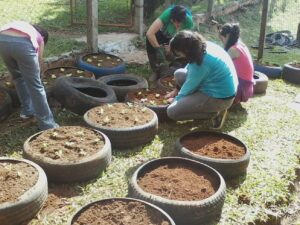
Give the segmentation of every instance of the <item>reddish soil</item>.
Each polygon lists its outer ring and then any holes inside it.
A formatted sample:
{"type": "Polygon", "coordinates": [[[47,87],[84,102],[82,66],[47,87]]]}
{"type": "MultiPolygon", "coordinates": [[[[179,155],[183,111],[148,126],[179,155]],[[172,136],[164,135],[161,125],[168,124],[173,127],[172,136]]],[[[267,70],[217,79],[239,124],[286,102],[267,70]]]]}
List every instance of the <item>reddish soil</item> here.
{"type": "Polygon", "coordinates": [[[94,154],[103,148],[104,144],[104,139],[102,135],[91,129],[78,126],[63,126],[58,128],[54,129],[47,130],[43,132],[34,139],[30,141],[30,147],[29,151],[38,157],[45,157],[49,159],[62,161],[63,162],[75,162],[84,158],[90,156],[94,154]]]}
{"type": "Polygon", "coordinates": [[[27,191],[35,185],[38,179],[38,171],[32,166],[26,163],[22,162],[14,162],[2,160],[0,162],[0,204],[7,202],[13,202],[17,201],[19,197],[20,197],[27,191]]]}
{"type": "Polygon", "coordinates": [[[124,62],[119,58],[118,57],[105,54],[98,53],[100,54],[90,54],[83,57],[83,61],[84,61],[95,66],[100,67],[115,67],[124,62]]]}
{"type": "Polygon", "coordinates": [[[46,201],[43,207],[39,213],[39,220],[41,220],[46,217],[50,214],[57,210],[64,208],[66,206],[70,205],[69,198],[80,195],[80,192],[75,189],[74,186],[63,184],[58,185],[50,184],[49,189],[49,193],[46,201]]]}
{"type": "Polygon", "coordinates": [[[56,68],[51,68],[47,70],[43,73],[43,77],[42,80],[44,85],[47,86],[51,86],[57,78],[62,76],[71,77],[79,77],[94,78],[94,74],[92,72],[81,70],[77,68],[73,67],[58,67],[56,68]]]}
{"type": "Polygon", "coordinates": [[[147,108],[136,104],[128,103],[116,103],[112,104],[105,104],[101,106],[96,107],[88,111],[87,117],[89,121],[102,126],[116,128],[124,128],[137,126],[145,124],[149,122],[153,119],[153,113],[147,108]]]}
{"type": "Polygon", "coordinates": [[[163,86],[167,89],[174,89],[176,86],[176,82],[174,76],[167,76],[162,78],[161,77],[160,81],[163,86]]]}
{"type": "Polygon", "coordinates": [[[138,179],[138,185],[145,191],[149,193],[169,199],[176,200],[189,201],[193,201],[202,200],[207,198],[211,196],[217,191],[218,187],[218,183],[216,178],[204,171],[183,165],[179,165],[174,163],[175,164],[163,165],[158,167],[146,173],[138,179]]]}
{"type": "Polygon", "coordinates": [[[136,91],[128,93],[128,98],[131,100],[135,102],[141,103],[146,106],[149,105],[154,105],[152,106],[161,105],[167,105],[169,104],[167,100],[163,97],[167,94],[167,91],[163,90],[155,89],[141,89],[136,91]]]}
{"type": "Polygon", "coordinates": [[[108,201],[92,205],[89,207],[76,217],[72,225],[99,225],[97,224],[106,225],[170,225],[166,218],[158,211],[142,203],[135,201],[128,201],[116,200],[114,201],[108,201]]]}
{"type": "Polygon", "coordinates": [[[246,149],[241,145],[230,140],[227,140],[221,137],[211,136],[200,137],[196,136],[186,136],[181,140],[181,144],[186,148],[196,154],[213,158],[226,159],[238,159],[242,157],[246,153],[246,149]]]}
{"type": "Polygon", "coordinates": [[[292,63],[291,66],[298,68],[300,68],[300,63],[292,63]]]}

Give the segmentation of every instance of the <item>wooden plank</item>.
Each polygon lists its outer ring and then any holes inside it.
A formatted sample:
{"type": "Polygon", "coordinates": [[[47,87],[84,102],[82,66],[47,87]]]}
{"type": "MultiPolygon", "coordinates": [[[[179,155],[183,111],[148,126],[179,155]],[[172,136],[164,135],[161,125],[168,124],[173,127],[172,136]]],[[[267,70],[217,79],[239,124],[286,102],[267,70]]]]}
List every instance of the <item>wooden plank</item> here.
{"type": "Polygon", "coordinates": [[[264,0],[263,3],[262,15],[261,22],[260,34],[259,41],[259,45],[257,58],[258,62],[263,56],[264,47],[265,39],[266,30],[267,20],[268,12],[269,0],[264,0]]]}
{"type": "Polygon", "coordinates": [[[98,0],[87,0],[87,41],[88,49],[89,51],[94,53],[98,52],[98,0]]]}
{"type": "Polygon", "coordinates": [[[143,22],[144,14],[143,16],[144,8],[144,0],[134,0],[134,11],[135,9],[134,16],[134,26],[135,30],[139,35],[141,38],[143,35],[143,28],[144,20],[143,22]]]}

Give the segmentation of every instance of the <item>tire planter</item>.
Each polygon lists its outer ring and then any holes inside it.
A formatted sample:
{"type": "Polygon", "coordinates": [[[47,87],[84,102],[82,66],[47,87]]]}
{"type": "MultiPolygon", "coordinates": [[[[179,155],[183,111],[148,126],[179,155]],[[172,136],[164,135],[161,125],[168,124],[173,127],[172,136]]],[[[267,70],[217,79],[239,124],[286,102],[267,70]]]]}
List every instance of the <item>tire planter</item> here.
{"type": "Polygon", "coordinates": [[[123,103],[113,103],[115,104],[110,104],[97,107],[88,111],[84,115],[84,120],[87,125],[106,134],[110,140],[113,148],[121,149],[125,148],[129,148],[144,144],[149,142],[153,140],[158,130],[158,119],[156,113],[150,109],[139,106],[133,104],[134,108],[142,109],[151,115],[151,119],[147,122],[143,124],[136,125],[125,127],[121,127],[117,125],[117,127],[109,127],[109,124],[105,125],[100,124],[90,119],[90,114],[99,114],[102,110],[104,111],[108,109],[104,107],[112,107],[112,110],[115,111],[120,121],[127,121],[127,118],[132,116],[134,114],[122,114],[118,108],[120,107],[124,108],[127,104],[123,103]]]}
{"type": "Polygon", "coordinates": [[[14,85],[9,76],[9,74],[5,74],[4,76],[0,78],[0,88],[3,88],[10,96],[13,108],[14,107],[16,107],[16,108],[20,106],[20,103],[18,95],[14,85]]]}
{"type": "Polygon", "coordinates": [[[32,162],[27,160],[21,160],[5,158],[0,157],[0,162],[8,161],[14,163],[23,162],[29,164],[37,170],[38,174],[37,182],[14,202],[8,202],[0,204],[0,217],[1,225],[19,225],[25,222],[27,222],[35,216],[42,207],[47,197],[48,193],[48,189],[47,178],[43,170],[39,166],[32,162]]]}
{"type": "Polygon", "coordinates": [[[174,76],[164,76],[157,80],[157,87],[160,89],[164,90],[171,91],[175,88],[176,88],[176,82],[174,78],[174,76]]]}
{"type": "Polygon", "coordinates": [[[299,67],[294,66],[292,63],[287,63],[289,64],[285,64],[283,68],[283,79],[291,83],[298,84],[300,84],[300,63],[298,63],[299,67]]]}
{"type": "Polygon", "coordinates": [[[47,97],[51,97],[53,96],[54,88],[54,84],[57,78],[60,77],[64,76],[69,77],[83,77],[93,79],[95,79],[95,77],[93,73],[88,71],[85,71],[75,67],[71,67],[62,66],[58,67],[55,67],[47,69],[43,74],[42,81],[46,91],[47,97]]]}
{"type": "Polygon", "coordinates": [[[272,78],[281,78],[282,72],[283,71],[281,67],[279,66],[264,65],[260,64],[254,63],[254,70],[265,74],[267,77],[272,78]]]}
{"type": "MultiPolygon", "coordinates": [[[[128,210],[128,211],[136,206],[133,204],[140,204],[145,206],[147,211],[147,215],[153,213],[152,218],[155,214],[156,218],[160,217],[162,218],[162,222],[157,223],[157,225],[175,225],[174,221],[172,219],[168,214],[158,207],[150,203],[141,200],[130,198],[111,198],[109,199],[104,199],[90,203],[90,204],[84,206],[76,212],[74,216],[71,219],[68,224],[72,225],[76,224],[76,221],[81,214],[85,212],[90,208],[94,206],[102,207],[101,206],[101,205],[105,205],[106,206],[110,204],[110,205],[116,202],[121,202],[131,204],[129,209],[128,210]]],[[[114,210],[107,216],[105,221],[112,218],[113,217],[117,218],[118,221],[120,217],[123,217],[119,214],[116,214],[114,210]]],[[[84,223],[84,222],[79,223],[82,225],[89,225],[89,222],[84,223]]],[[[98,217],[98,215],[95,215],[95,221],[98,217]]],[[[140,215],[136,214],[139,219],[140,219],[140,215]]],[[[124,210],[120,213],[124,214],[124,210]]],[[[131,220],[135,218],[130,218],[131,220]]],[[[125,216],[127,215],[129,214],[125,214],[125,216]]],[[[127,220],[125,221],[128,221],[128,217],[127,220]]]]}
{"type": "MultiPolygon", "coordinates": [[[[111,161],[111,144],[109,140],[106,135],[96,130],[92,130],[103,137],[104,141],[104,146],[93,154],[82,158],[71,161],[61,160],[57,160],[43,156],[32,153],[31,149],[30,142],[34,140],[45,131],[38,132],[27,139],[24,144],[23,149],[23,157],[32,161],[36,163],[42,167],[47,175],[48,179],[54,182],[63,183],[77,182],[84,181],[92,179],[96,177],[103,171],[104,171],[111,161]]],[[[63,127],[53,129],[48,131],[54,132],[63,127]]]]}
{"type": "Polygon", "coordinates": [[[117,102],[116,96],[112,88],[96,80],[92,80],[87,78],[61,77],[56,80],[54,87],[54,95],[55,99],[59,102],[67,109],[77,114],[82,115],[91,108],[107,103],[117,102]]]}
{"type": "Polygon", "coordinates": [[[90,54],[86,54],[79,57],[78,63],[78,67],[82,69],[90,71],[94,73],[97,79],[101,77],[101,76],[113,74],[120,74],[125,72],[125,64],[122,59],[116,56],[104,53],[94,53],[90,54]],[[102,65],[102,61],[101,61],[95,65],[91,64],[92,58],[97,58],[97,57],[101,58],[100,60],[110,59],[114,59],[117,62],[115,66],[109,65],[110,66],[104,65],[102,65]]]}
{"type": "Polygon", "coordinates": [[[206,165],[193,160],[186,159],[177,157],[168,157],[166,158],[156,159],[148,162],[139,167],[134,173],[132,177],[129,182],[129,196],[143,200],[151,203],[161,208],[167,212],[173,219],[176,225],[193,225],[206,224],[220,217],[225,198],[226,188],[225,182],[221,175],[217,171],[210,167],[206,165]],[[161,197],[144,191],[138,184],[137,180],[142,176],[148,171],[162,165],[171,164],[180,164],[195,168],[206,172],[218,180],[219,187],[217,191],[211,196],[207,198],[202,200],[190,201],[185,201],[173,200],[161,197]]]}
{"type": "Polygon", "coordinates": [[[254,76],[255,83],[253,89],[254,87],[254,94],[262,94],[266,92],[268,84],[268,77],[264,74],[260,72],[255,71],[254,76]]]}
{"type": "Polygon", "coordinates": [[[10,114],[12,110],[12,101],[10,96],[4,89],[0,87],[0,121],[5,120],[10,114]]]}
{"type": "Polygon", "coordinates": [[[166,103],[161,102],[161,97],[167,94],[167,91],[158,89],[152,89],[154,88],[150,89],[142,89],[134,91],[130,91],[125,98],[126,101],[130,102],[134,102],[143,105],[148,108],[154,111],[156,114],[158,118],[159,122],[165,122],[170,120],[170,119],[167,114],[167,109],[169,105],[169,103],[165,102],[166,103]],[[154,101],[152,101],[146,97],[150,98],[149,97],[151,93],[152,98],[155,98],[154,94],[158,94],[157,101],[158,102],[155,102],[156,98],[154,101]]]}
{"type": "Polygon", "coordinates": [[[202,131],[192,132],[184,135],[177,139],[175,146],[176,150],[181,157],[188,158],[199,162],[204,163],[212,167],[218,171],[224,178],[231,178],[246,174],[248,165],[250,160],[250,153],[244,143],[234,137],[227,134],[222,133],[218,132],[202,131]],[[182,141],[183,139],[189,137],[194,137],[200,139],[211,136],[218,138],[224,139],[235,144],[244,148],[245,152],[243,156],[237,159],[225,159],[208,157],[204,155],[197,154],[183,146],[182,141]]]}
{"type": "Polygon", "coordinates": [[[115,75],[110,75],[104,76],[98,79],[100,81],[111,87],[115,91],[117,98],[119,102],[123,102],[127,93],[131,91],[144,88],[148,88],[148,83],[146,79],[142,77],[136,75],[130,74],[113,74],[115,75]]]}

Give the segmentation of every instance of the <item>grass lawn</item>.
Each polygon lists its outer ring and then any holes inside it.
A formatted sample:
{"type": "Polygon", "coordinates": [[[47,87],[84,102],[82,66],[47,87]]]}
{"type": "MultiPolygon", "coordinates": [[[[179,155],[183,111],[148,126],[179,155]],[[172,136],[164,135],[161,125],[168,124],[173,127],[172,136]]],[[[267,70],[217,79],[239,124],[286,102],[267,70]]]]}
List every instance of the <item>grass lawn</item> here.
{"type": "MultiPolygon", "coordinates": [[[[227,182],[227,194],[221,220],[217,224],[227,225],[236,224],[253,224],[259,221],[267,221],[269,214],[282,215],[286,212],[288,204],[294,199],[293,188],[293,182],[296,177],[295,168],[299,168],[300,144],[300,119],[299,112],[290,109],[288,105],[300,91],[300,86],[289,84],[280,79],[269,81],[269,85],[266,95],[256,96],[241,108],[230,111],[224,127],[221,131],[232,135],[243,141],[251,152],[251,158],[247,176],[227,182]]],[[[37,218],[31,221],[29,225],[66,225],[67,221],[78,208],[92,201],[99,199],[111,197],[124,197],[127,193],[127,181],[135,167],[148,160],[174,154],[174,142],[181,135],[192,130],[206,130],[210,127],[207,121],[201,122],[186,121],[174,123],[160,124],[158,134],[150,144],[126,151],[113,151],[113,160],[107,171],[95,179],[88,182],[71,185],[49,185],[49,193],[56,208],[46,208],[42,210],[37,218]]],[[[0,25],[14,19],[24,19],[44,25],[50,29],[52,36],[47,47],[46,56],[58,55],[71,50],[85,48],[84,44],[76,42],[66,37],[85,33],[82,27],[69,27],[68,1],[40,0],[22,0],[22,4],[12,0],[0,1],[1,13],[0,25]]],[[[14,112],[8,119],[0,123],[0,156],[21,157],[23,142],[31,135],[38,131],[34,124],[17,123],[18,112],[14,112]]],[[[243,40],[249,45],[256,45],[259,29],[259,6],[236,15],[220,18],[225,21],[238,19],[241,24],[243,40]]],[[[62,109],[53,109],[56,120],[61,125],[84,125],[82,118],[62,109]]],[[[294,50],[284,55],[265,53],[265,60],[281,64],[300,58],[299,50],[294,50]]],[[[129,72],[150,75],[149,67],[145,66],[129,66],[129,72]]],[[[202,26],[199,30],[209,39],[216,40],[215,36],[208,27],[202,26]]],[[[268,29],[273,30],[278,18],[284,16],[278,10],[273,16],[268,29]]],[[[300,7],[300,1],[292,0],[300,7]]],[[[296,9],[289,5],[285,9],[296,9]]],[[[290,21],[287,27],[291,26],[290,21]]]]}

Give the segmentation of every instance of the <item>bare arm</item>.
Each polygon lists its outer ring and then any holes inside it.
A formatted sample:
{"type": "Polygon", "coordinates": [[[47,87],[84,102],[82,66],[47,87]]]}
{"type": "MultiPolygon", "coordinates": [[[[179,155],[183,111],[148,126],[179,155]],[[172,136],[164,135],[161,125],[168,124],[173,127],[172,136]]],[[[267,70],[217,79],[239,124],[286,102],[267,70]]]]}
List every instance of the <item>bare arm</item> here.
{"type": "Polygon", "coordinates": [[[151,45],[155,48],[160,47],[160,46],[157,40],[155,34],[163,27],[163,23],[162,22],[158,17],[151,25],[148,30],[146,34],[147,37],[151,45]]]}
{"type": "Polygon", "coordinates": [[[228,51],[228,53],[232,59],[238,58],[240,55],[239,51],[236,49],[231,47],[228,51]]]}

